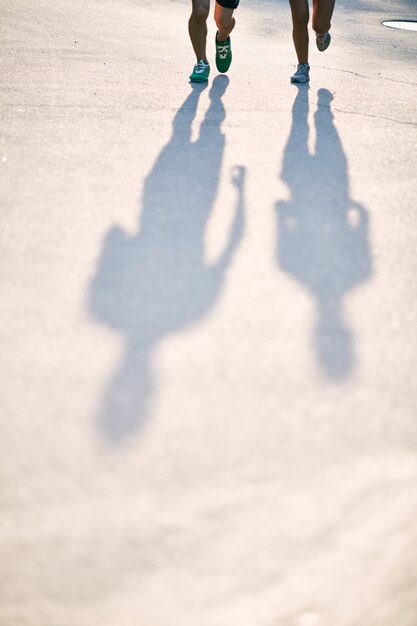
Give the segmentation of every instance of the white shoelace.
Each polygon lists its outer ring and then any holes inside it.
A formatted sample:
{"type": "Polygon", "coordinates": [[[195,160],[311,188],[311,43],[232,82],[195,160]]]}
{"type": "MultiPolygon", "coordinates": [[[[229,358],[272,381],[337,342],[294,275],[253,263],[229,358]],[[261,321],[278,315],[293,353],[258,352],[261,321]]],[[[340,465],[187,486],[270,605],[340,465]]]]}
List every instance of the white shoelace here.
{"type": "Polygon", "coordinates": [[[194,73],[203,73],[209,65],[204,62],[205,61],[200,60],[195,66],[194,69],[194,73]]]}
{"type": "Polygon", "coordinates": [[[223,59],[227,58],[228,53],[229,53],[230,46],[231,45],[227,44],[222,46],[217,46],[217,51],[220,58],[223,59]]]}

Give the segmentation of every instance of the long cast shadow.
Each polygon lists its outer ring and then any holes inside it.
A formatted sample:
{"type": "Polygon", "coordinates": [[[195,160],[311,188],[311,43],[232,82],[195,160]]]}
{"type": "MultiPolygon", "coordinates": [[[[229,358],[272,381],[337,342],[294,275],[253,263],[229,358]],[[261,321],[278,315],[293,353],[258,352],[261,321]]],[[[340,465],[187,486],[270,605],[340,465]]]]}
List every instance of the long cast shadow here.
{"type": "Polygon", "coordinates": [[[355,366],[354,339],[343,309],[343,299],[347,292],[371,276],[371,256],[368,237],[368,218],[365,208],[350,198],[347,160],[339,136],[335,127],[331,107],[332,95],[327,89],[319,89],[317,109],[314,115],[316,135],[315,153],[311,154],[308,147],[309,131],[308,123],[309,101],[309,88],[304,86],[298,89],[292,112],[292,127],[284,155],[282,177],[290,189],[291,197],[288,202],[279,202],[277,206],[278,226],[278,262],[282,269],[307,288],[317,304],[317,317],[314,332],[314,347],[321,370],[330,379],[341,380],[347,377],[355,366]]]}
{"type": "Polygon", "coordinates": [[[103,435],[114,443],[122,441],[139,427],[149,413],[155,382],[152,359],[155,348],[166,336],[202,319],[213,308],[222,286],[224,278],[243,233],[243,211],[244,169],[238,166],[232,173],[232,182],[236,188],[236,209],[227,244],[214,265],[204,262],[204,237],[207,223],[217,193],[225,143],[221,128],[225,115],[222,97],[228,85],[227,76],[217,76],[209,92],[210,104],[195,142],[191,142],[191,128],[204,86],[195,86],[174,118],[172,137],[160,154],[145,183],[140,224],[137,234],[130,236],[117,226],[112,228],[105,239],[100,260],[89,293],[89,309],[95,318],[123,335],[125,342],[124,356],[117,371],[108,385],[97,418],[99,428],[103,435]]]}

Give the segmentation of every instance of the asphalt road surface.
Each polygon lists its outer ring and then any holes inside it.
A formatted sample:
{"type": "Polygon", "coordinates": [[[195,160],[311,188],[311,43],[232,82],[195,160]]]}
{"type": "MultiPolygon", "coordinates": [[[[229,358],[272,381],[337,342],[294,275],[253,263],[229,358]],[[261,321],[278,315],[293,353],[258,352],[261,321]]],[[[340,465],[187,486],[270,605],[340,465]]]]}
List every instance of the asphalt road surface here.
{"type": "Polygon", "coordinates": [[[0,275],[0,626],[417,626],[417,71],[417,33],[383,28],[381,19],[417,17],[414,1],[340,0],[334,15],[331,46],[324,54],[311,47],[311,83],[298,88],[289,83],[295,64],[288,3],[242,0],[232,38],[234,59],[228,77],[215,73],[213,18],[209,22],[210,83],[193,87],[187,82],[194,60],[187,32],[188,0],[1,0],[0,275]]]}

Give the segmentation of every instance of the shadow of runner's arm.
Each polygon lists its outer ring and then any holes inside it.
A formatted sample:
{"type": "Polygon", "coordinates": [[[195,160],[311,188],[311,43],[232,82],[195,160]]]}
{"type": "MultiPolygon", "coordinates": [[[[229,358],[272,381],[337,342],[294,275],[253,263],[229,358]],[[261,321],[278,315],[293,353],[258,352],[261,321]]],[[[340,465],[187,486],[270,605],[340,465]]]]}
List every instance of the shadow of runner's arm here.
{"type": "Polygon", "coordinates": [[[360,203],[349,201],[346,218],[350,228],[351,235],[353,240],[350,244],[355,253],[355,261],[358,266],[357,269],[360,276],[360,283],[372,274],[372,257],[369,242],[369,219],[367,211],[360,203]]]}
{"type": "Polygon", "coordinates": [[[129,273],[129,267],[131,243],[131,239],[120,226],[114,226],[108,232],[105,238],[95,272],[89,287],[88,300],[88,309],[91,315],[102,323],[116,328],[124,325],[123,303],[128,299],[128,286],[125,281],[129,273]]]}
{"type": "Polygon", "coordinates": [[[243,235],[244,227],[244,185],[246,172],[246,168],[242,166],[235,166],[232,170],[231,179],[237,190],[238,195],[236,209],[234,219],[232,224],[228,243],[217,261],[212,267],[215,272],[223,275],[227,269],[243,235]]]}

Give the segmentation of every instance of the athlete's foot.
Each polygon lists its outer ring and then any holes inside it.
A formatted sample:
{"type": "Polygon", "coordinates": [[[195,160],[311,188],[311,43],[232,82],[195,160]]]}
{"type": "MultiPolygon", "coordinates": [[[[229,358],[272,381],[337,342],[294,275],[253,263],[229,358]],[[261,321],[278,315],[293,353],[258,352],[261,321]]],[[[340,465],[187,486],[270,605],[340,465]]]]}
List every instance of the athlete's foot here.
{"type": "Polygon", "coordinates": [[[219,72],[224,73],[228,70],[230,66],[232,61],[232,57],[231,44],[230,36],[223,42],[217,40],[217,33],[215,38],[216,54],[216,66],[219,72]]]}
{"type": "Polygon", "coordinates": [[[296,72],[291,77],[291,83],[299,84],[300,83],[304,83],[309,81],[309,72],[310,68],[309,64],[298,64],[296,72]]]}
{"type": "Polygon", "coordinates": [[[322,52],[326,50],[329,46],[331,41],[331,37],[330,32],[327,32],[322,35],[316,35],[316,43],[318,50],[322,52]]]}
{"type": "Polygon", "coordinates": [[[191,82],[207,82],[209,77],[210,71],[210,65],[202,59],[197,62],[197,63],[194,67],[192,72],[189,78],[191,82]]]}

